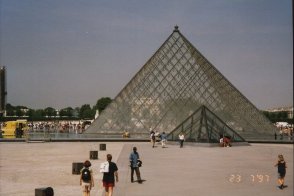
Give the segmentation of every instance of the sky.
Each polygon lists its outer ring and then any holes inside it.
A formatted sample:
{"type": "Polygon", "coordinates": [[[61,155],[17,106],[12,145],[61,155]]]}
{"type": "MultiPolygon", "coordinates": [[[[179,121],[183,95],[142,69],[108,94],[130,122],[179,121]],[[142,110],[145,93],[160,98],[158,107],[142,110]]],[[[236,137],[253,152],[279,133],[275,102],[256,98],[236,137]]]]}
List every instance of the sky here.
{"type": "Polygon", "coordinates": [[[293,106],[293,57],[292,0],[150,0],[146,1],[140,0],[0,0],[0,66],[5,66],[7,73],[7,103],[14,105],[20,105],[35,109],[43,109],[47,107],[58,109],[69,107],[79,107],[85,104],[95,105],[98,99],[105,97],[115,98],[121,90],[165,41],[173,31],[175,25],[179,26],[180,31],[233,85],[259,109],[268,109],[276,107],[293,106]]]}

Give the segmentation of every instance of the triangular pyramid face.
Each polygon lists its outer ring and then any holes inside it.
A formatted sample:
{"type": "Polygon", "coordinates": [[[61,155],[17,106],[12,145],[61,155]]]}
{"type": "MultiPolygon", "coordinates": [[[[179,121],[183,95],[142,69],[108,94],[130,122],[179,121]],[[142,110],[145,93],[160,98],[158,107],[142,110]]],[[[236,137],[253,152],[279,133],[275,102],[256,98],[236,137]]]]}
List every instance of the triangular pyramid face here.
{"type": "Polygon", "coordinates": [[[171,132],[168,136],[168,140],[178,140],[179,133],[183,133],[185,136],[185,141],[194,142],[217,143],[219,143],[219,139],[225,136],[230,138],[234,142],[245,142],[245,140],[216,115],[214,113],[204,106],[200,106],[197,110],[186,119],[171,132]]]}
{"type": "Polygon", "coordinates": [[[88,133],[122,133],[125,129],[131,133],[131,137],[143,137],[148,134],[150,130],[164,131],[168,133],[194,112],[194,109],[204,105],[212,111],[231,127],[243,136],[256,138],[257,134],[263,137],[265,133],[273,134],[275,128],[254,105],[247,100],[199,51],[182,35],[176,27],[174,31],[163,44],[131,80],[121,91],[112,102],[101,114],[86,131],[88,133]]]}

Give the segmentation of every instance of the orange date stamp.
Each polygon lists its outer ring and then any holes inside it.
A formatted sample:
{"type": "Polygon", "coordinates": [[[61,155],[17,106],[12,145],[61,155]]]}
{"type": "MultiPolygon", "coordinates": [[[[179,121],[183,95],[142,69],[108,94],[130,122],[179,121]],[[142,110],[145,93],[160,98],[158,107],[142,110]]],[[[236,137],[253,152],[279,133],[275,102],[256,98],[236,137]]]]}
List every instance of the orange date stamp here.
{"type": "Polygon", "coordinates": [[[241,183],[247,181],[245,182],[260,183],[266,183],[270,182],[270,175],[264,174],[256,174],[246,175],[236,174],[232,174],[228,177],[228,181],[232,183],[241,183]]]}

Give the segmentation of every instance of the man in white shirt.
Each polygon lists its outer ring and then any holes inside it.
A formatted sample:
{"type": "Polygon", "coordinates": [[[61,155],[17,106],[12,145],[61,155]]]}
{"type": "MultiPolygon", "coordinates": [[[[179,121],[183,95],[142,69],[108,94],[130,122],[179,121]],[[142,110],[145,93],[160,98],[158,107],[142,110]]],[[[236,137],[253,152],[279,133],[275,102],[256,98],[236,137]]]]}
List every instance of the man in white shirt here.
{"type": "Polygon", "coordinates": [[[180,143],[180,148],[184,147],[183,146],[183,143],[185,139],[185,137],[183,133],[180,133],[179,137],[180,143]]]}

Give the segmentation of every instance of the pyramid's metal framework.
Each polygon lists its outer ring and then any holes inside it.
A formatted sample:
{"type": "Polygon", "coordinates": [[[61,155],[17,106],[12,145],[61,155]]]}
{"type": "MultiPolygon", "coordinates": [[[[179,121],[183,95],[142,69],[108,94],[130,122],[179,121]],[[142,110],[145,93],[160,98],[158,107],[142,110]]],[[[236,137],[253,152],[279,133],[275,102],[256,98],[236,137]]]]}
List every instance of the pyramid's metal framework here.
{"type": "Polygon", "coordinates": [[[179,125],[168,135],[167,139],[173,141],[177,141],[181,132],[185,135],[185,141],[191,142],[208,143],[219,143],[219,139],[224,137],[228,137],[234,142],[245,142],[245,139],[237,133],[223,121],[211,111],[206,107],[202,105],[192,114],[179,125]]]}
{"type": "Polygon", "coordinates": [[[133,136],[136,135],[140,137],[152,130],[171,132],[198,108],[203,104],[229,126],[241,135],[246,139],[251,138],[263,137],[266,134],[273,134],[276,129],[264,115],[221,74],[180,32],[176,26],[173,32],[163,44],[130,81],[115,98],[111,104],[105,109],[86,131],[86,133],[121,133],[127,129],[133,136]]]}

